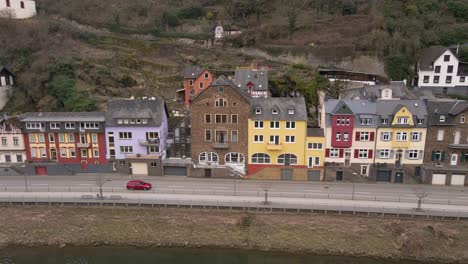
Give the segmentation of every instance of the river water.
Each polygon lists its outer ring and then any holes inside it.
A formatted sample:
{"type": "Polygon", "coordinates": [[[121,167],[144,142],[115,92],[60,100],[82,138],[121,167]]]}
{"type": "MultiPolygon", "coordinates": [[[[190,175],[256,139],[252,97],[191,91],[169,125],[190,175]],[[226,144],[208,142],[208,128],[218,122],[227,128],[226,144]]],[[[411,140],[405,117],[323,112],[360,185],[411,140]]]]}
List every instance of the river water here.
{"type": "Polygon", "coordinates": [[[324,256],[282,254],[276,253],[267,253],[255,251],[235,250],[205,249],[159,249],[113,248],[65,248],[61,249],[53,248],[34,248],[30,249],[7,249],[0,251],[0,264],[114,264],[213,264],[312,264],[422,264],[422,263],[406,261],[385,261],[372,259],[324,256]]]}

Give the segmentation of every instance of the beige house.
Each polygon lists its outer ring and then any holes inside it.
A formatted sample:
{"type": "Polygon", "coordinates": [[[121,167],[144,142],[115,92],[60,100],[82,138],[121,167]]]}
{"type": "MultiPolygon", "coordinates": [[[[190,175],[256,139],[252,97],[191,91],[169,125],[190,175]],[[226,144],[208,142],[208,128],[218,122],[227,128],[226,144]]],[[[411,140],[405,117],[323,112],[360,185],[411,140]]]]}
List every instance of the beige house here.
{"type": "Polygon", "coordinates": [[[26,156],[25,151],[25,147],[23,135],[21,129],[13,123],[11,118],[2,113],[0,119],[0,164],[19,163],[24,163],[26,156]]]}

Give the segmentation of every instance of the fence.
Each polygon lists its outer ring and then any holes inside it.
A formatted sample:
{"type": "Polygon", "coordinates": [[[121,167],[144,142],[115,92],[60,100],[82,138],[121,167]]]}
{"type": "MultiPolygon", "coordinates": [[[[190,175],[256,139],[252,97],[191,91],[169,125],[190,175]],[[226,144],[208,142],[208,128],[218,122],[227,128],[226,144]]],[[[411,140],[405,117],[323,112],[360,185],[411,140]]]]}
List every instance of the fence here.
{"type": "Polygon", "coordinates": [[[214,199],[210,200],[170,199],[129,198],[113,195],[100,199],[93,195],[83,195],[74,197],[54,197],[24,196],[20,197],[6,196],[0,197],[0,203],[9,205],[36,206],[76,206],[101,207],[105,206],[116,207],[131,207],[168,208],[172,207],[179,208],[199,208],[219,210],[240,210],[250,212],[288,212],[318,214],[351,215],[383,217],[454,220],[458,221],[468,219],[468,212],[447,210],[419,210],[407,208],[400,208],[376,206],[343,206],[324,204],[286,204],[276,203],[266,204],[259,202],[231,201],[222,201],[214,199]]]}
{"type": "MultiPolygon", "coordinates": [[[[418,199],[415,195],[400,195],[396,194],[388,195],[372,195],[355,193],[351,192],[339,193],[328,192],[324,193],[285,192],[269,191],[267,195],[271,197],[292,198],[317,199],[350,200],[363,201],[388,202],[409,203],[417,203],[418,199]]],[[[226,190],[207,190],[188,188],[154,188],[146,192],[163,194],[198,195],[238,196],[255,197],[264,197],[264,190],[259,189],[245,190],[238,189],[226,190]]],[[[99,187],[95,186],[76,186],[71,185],[65,186],[52,186],[45,184],[41,186],[28,186],[27,192],[80,192],[99,193],[99,187]]],[[[436,204],[453,205],[468,206],[468,199],[455,199],[437,198],[429,196],[423,199],[423,203],[428,204],[436,204]]],[[[126,189],[122,187],[104,187],[102,188],[104,193],[125,193],[140,192],[126,189]]],[[[0,186],[0,192],[26,192],[25,186],[0,186]]]]}

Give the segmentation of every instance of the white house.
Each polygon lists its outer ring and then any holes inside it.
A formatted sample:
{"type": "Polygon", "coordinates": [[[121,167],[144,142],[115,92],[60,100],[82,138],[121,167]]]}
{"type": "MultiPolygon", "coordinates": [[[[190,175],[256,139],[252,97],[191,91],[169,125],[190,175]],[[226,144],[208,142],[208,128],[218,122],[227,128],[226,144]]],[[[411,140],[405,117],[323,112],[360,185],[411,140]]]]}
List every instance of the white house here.
{"type": "Polygon", "coordinates": [[[458,49],[453,50],[449,48],[440,46],[433,46],[425,50],[424,50],[418,62],[417,68],[418,72],[417,85],[421,90],[429,90],[435,93],[444,94],[459,94],[468,95],[468,62],[461,62],[458,57],[458,49]]]}
{"type": "Polygon", "coordinates": [[[8,17],[18,19],[24,19],[32,17],[36,15],[36,5],[34,0],[0,0],[0,16],[4,17],[8,17]]]}
{"type": "Polygon", "coordinates": [[[0,66],[0,109],[2,109],[6,104],[10,98],[12,92],[12,88],[15,84],[15,75],[8,68],[0,66]]]}

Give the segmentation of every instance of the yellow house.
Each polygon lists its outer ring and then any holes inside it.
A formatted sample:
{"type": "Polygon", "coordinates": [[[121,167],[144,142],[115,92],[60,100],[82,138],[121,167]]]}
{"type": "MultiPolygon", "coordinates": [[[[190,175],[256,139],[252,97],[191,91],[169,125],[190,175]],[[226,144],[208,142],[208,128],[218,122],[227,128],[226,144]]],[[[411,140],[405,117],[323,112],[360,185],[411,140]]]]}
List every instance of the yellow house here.
{"type": "Polygon", "coordinates": [[[420,173],[423,162],[427,127],[427,112],[425,104],[422,100],[392,100],[388,101],[380,101],[377,105],[377,111],[380,116],[380,123],[377,130],[376,152],[375,161],[377,173],[376,178],[377,181],[405,182],[413,182],[409,180],[415,176],[419,177],[418,173],[420,173]]]}
{"type": "Polygon", "coordinates": [[[325,148],[325,141],[324,132],[322,128],[307,128],[306,149],[306,162],[308,169],[308,180],[315,180],[313,181],[323,180],[324,163],[325,155],[324,146],[325,148]]]}
{"type": "Polygon", "coordinates": [[[252,107],[248,123],[248,178],[255,179],[307,180],[307,161],[305,152],[307,127],[307,113],[304,98],[254,98],[252,101],[252,107]]]}

